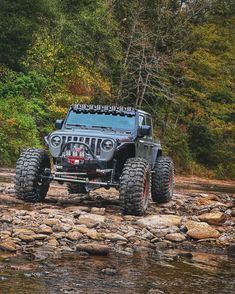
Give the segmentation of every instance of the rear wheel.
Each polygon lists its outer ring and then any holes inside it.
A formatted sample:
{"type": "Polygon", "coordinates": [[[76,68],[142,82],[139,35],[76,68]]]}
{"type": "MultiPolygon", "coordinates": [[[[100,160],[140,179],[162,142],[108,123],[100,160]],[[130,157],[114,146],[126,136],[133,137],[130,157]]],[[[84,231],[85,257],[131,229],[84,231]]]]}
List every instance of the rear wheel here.
{"type": "Polygon", "coordinates": [[[15,189],[17,197],[25,201],[32,202],[40,202],[44,200],[48,191],[49,187],[49,180],[42,176],[46,176],[46,171],[50,169],[50,160],[45,150],[33,148],[30,148],[23,151],[20,156],[16,164],[15,189]]]}
{"type": "Polygon", "coordinates": [[[157,158],[154,168],[154,172],[152,176],[152,184],[151,191],[152,199],[154,202],[161,203],[165,203],[171,200],[173,195],[174,181],[174,165],[172,159],[169,157],[161,156],[157,158]]]}
{"type": "Polygon", "coordinates": [[[122,174],[120,181],[120,198],[121,210],[123,214],[139,215],[143,215],[146,211],[148,206],[150,193],[151,181],[151,175],[150,168],[148,163],[145,159],[139,158],[129,158],[125,164],[123,169],[122,174]]]}
{"type": "Polygon", "coordinates": [[[86,194],[87,192],[85,185],[86,184],[80,183],[68,183],[67,185],[69,194],[86,194]]]}

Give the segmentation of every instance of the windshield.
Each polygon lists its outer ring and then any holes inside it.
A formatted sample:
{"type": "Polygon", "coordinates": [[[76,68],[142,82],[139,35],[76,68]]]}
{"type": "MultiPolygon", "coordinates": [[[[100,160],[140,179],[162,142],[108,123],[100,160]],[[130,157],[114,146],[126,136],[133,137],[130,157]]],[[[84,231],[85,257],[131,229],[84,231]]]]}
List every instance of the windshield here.
{"type": "Polygon", "coordinates": [[[95,127],[102,128],[109,128],[117,130],[133,131],[135,128],[135,116],[125,116],[108,114],[100,113],[102,114],[96,113],[79,113],[72,111],[71,111],[67,119],[66,123],[66,127],[77,126],[91,128],[97,128],[95,127]]]}

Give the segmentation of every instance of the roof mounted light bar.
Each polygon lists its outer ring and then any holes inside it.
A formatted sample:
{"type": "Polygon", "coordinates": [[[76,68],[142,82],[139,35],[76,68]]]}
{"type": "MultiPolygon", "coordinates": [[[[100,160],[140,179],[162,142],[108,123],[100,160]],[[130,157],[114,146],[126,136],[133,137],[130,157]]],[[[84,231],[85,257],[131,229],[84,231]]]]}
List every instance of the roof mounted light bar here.
{"type": "Polygon", "coordinates": [[[102,114],[103,113],[108,114],[112,114],[116,115],[118,114],[120,115],[135,116],[136,112],[136,109],[132,107],[118,106],[99,105],[87,104],[75,104],[71,106],[71,109],[76,112],[89,113],[98,113],[102,114]]]}

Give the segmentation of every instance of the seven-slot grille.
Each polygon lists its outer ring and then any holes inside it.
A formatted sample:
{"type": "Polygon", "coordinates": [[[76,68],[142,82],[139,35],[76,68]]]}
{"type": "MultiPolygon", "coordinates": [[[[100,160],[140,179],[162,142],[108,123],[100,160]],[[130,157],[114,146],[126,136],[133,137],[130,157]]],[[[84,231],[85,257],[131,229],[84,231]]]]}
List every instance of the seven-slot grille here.
{"type": "Polygon", "coordinates": [[[104,139],[96,138],[92,137],[76,136],[63,136],[62,138],[63,144],[70,142],[74,142],[75,143],[68,144],[65,149],[63,153],[63,155],[68,156],[81,156],[81,153],[78,151],[81,146],[85,146],[83,145],[79,145],[79,142],[84,143],[89,146],[94,155],[99,158],[100,157],[101,149],[101,144],[104,139]]]}

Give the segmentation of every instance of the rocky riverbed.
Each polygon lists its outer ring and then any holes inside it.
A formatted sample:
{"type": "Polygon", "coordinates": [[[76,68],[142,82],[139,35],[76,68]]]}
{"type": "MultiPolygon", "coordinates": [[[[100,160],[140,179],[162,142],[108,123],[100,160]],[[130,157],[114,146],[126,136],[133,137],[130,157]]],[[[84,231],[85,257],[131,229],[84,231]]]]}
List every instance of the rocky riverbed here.
{"type": "Polygon", "coordinates": [[[29,204],[17,199],[14,194],[13,179],[13,171],[4,169],[0,173],[0,250],[18,254],[25,253],[33,260],[44,260],[50,257],[56,258],[64,254],[75,252],[81,256],[98,255],[107,255],[111,253],[126,256],[131,256],[137,252],[159,255],[175,250],[184,250],[189,254],[195,251],[235,255],[235,230],[234,221],[235,215],[234,198],[235,183],[220,181],[205,181],[201,179],[177,177],[175,190],[173,199],[170,203],[157,205],[152,202],[145,217],[126,216],[120,215],[119,208],[118,192],[112,189],[110,190],[100,189],[92,192],[88,195],[68,195],[66,187],[52,184],[45,203],[29,204]]]}

